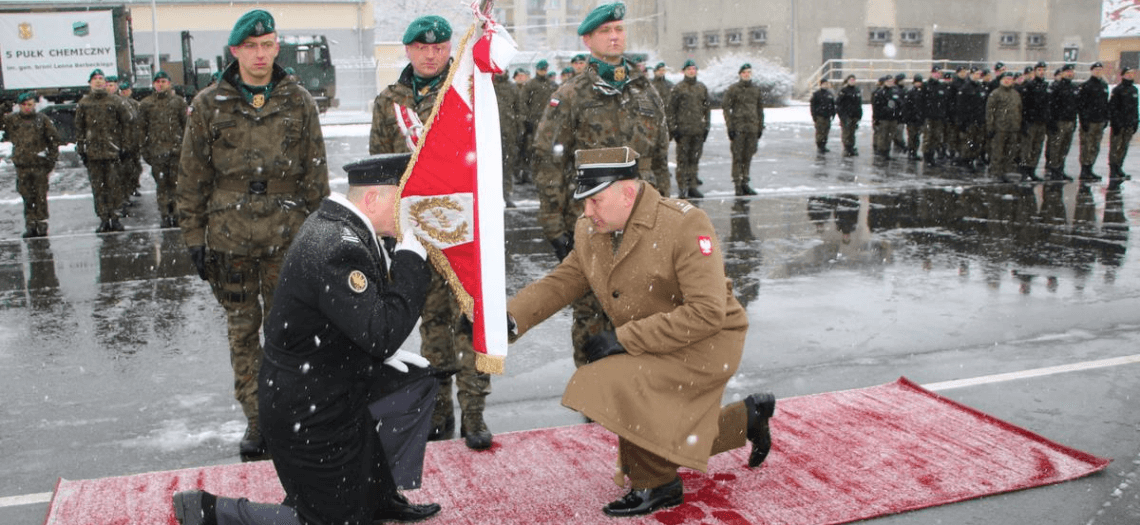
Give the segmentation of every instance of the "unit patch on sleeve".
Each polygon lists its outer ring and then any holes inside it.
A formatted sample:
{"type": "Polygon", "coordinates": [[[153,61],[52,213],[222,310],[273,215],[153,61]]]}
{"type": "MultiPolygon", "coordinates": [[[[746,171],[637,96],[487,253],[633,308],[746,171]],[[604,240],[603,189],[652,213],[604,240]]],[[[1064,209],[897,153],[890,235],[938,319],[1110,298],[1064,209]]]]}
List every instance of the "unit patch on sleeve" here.
{"type": "Polygon", "coordinates": [[[368,281],[364,273],[358,270],[353,270],[348,277],[348,287],[354,292],[359,294],[365,291],[368,287],[368,281]]]}

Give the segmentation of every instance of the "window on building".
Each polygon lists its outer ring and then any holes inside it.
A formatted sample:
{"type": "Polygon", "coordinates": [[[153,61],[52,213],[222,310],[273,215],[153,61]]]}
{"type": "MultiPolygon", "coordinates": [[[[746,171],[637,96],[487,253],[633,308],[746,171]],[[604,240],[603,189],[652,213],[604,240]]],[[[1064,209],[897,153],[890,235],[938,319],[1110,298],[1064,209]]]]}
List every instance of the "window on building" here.
{"type": "Polygon", "coordinates": [[[1043,33],[1027,33],[1026,38],[1025,44],[1027,48],[1042,48],[1046,46],[1046,35],[1043,33]]]}
{"type": "Polygon", "coordinates": [[[766,25],[761,27],[754,27],[749,30],[750,36],[750,42],[753,44],[766,44],[767,38],[767,29],[766,25]]]}
{"type": "Polygon", "coordinates": [[[558,9],[560,6],[560,0],[549,0],[549,5],[551,9],[558,9]]]}
{"type": "Polygon", "coordinates": [[[1002,32],[999,36],[999,46],[1004,47],[1018,47],[1020,43],[1019,33],[1015,32],[1002,32]]]}
{"type": "Polygon", "coordinates": [[[683,45],[683,49],[694,49],[698,47],[698,37],[696,33],[686,33],[682,35],[683,45]]]}
{"type": "Polygon", "coordinates": [[[739,29],[727,29],[725,35],[726,45],[731,46],[738,46],[742,44],[743,40],[743,32],[739,29]]]}
{"type": "Polygon", "coordinates": [[[919,46],[923,44],[923,31],[920,29],[902,29],[900,31],[899,40],[902,45],[919,46]]]}
{"type": "Polygon", "coordinates": [[[874,45],[880,45],[891,42],[892,37],[891,30],[886,28],[870,28],[868,34],[868,43],[874,45]]]}
{"type": "Polygon", "coordinates": [[[716,47],[720,46],[721,41],[721,37],[719,32],[705,32],[704,37],[705,47],[716,47]]]}

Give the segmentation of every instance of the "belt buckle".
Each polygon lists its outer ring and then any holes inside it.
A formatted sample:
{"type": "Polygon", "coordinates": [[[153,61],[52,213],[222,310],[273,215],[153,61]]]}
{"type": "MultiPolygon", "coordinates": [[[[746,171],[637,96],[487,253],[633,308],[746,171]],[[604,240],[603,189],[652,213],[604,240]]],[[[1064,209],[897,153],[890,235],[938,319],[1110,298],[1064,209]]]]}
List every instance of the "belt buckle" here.
{"type": "Polygon", "coordinates": [[[263,195],[267,193],[267,188],[268,184],[267,181],[251,181],[249,184],[249,193],[254,194],[263,195]]]}

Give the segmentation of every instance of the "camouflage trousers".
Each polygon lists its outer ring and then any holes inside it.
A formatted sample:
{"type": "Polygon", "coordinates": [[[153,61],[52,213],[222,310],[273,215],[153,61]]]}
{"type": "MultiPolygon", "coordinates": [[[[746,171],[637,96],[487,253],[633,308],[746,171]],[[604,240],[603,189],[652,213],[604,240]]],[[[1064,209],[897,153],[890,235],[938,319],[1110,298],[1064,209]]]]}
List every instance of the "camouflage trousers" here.
{"type": "Polygon", "coordinates": [[[750,185],[750,167],[752,159],[756,152],[758,147],[759,133],[755,132],[736,132],[735,139],[731,140],[730,148],[732,156],[731,176],[735,185],[738,189],[742,186],[750,185]]]}
{"type": "Polygon", "coordinates": [[[815,142],[817,146],[824,146],[828,140],[831,127],[832,118],[819,117],[814,118],[815,136],[815,142]]]}
{"type": "Polygon", "coordinates": [[[502,174],[503,196],[505,200],[509,200],[513,192],[514,180],[517,170],[518,152],[516,148],[510,147],[515,144],[515,137],[504,134],[501,137],[502,165],[502,174]]]}
{"type": "Polygon", "coordinates": [[[24,200],[24,215],[25,221],[29,226],[40,221],[45,221],[49,218],[47,198],[48,177],[53,167],[37,164],[16,166],[17,177],[16,183],[18,192],[24,200]]]}
{"type": "Polygon", "coordinates": [[[978,159],[982,155],[985,146],[986,136],[984,128],[984,124],[975,122],[964,126],[961,130],[962,143],[959,152],[961,159],[968,161],[973,161],[978,159]]]}
{"type": "Polygon", "coordinates": [[[893,120],[880,120],[873,123],[873,149],[875,154],[883,156],[888,156],[895,139],[895,134],[898,129],[897,121],[893,120]]]}
{"type": "Polygon", "coordinates": [[[1029,169],[1036,169],[1042,153],[1046,136],[1046,123],[1030,123],[1023,126],[1024,131],[1021,138],[1021,152],[1020,163],[1021,167],[1029,169]]]}
{"type": "MultiPolygon", "coordinates": [[[[490,376],[477,370],[475,364],[475,356],[470,335],[455,330],[462,314],[458,302],[448,286],[446,278],[432,267],[432,278],[421,317],[420,331],[421,339],[421,354],[434,366],[442,370],[458,370],[455,376],[458,400],[465,428],[476,432],[480,429],[469,427],[482,425],[486,397],[491,391],[490,376]]],[[[432,420],[433,426],[439,426],[455,414],[452,399],[452,378],[440,379],[440,388],[436,396],[432,420]]]]}
{"type": "Polygon", "coordinates": [[[117,209],[121,204],[119,188],[120,170],[119,162],[112,160],[97,160],[89,159],[86,163],[94,203],[95,213],[101,220],[106,221],[117,217],[117,209]]]}
{"type": "Polygon", "coordinates": [[[152,176],[155,180],[157,205],[160,215],[164,217],[176,215],[175,202],[175,192],[178,178],[179,158],[171,156],[163,159],[156,159],[151,165],[152,176]]]}
{"type": "Polygon", "coordinates": [[[945,145],[947,128],[948,127],[944,119],[927,119],[923,132],[925,143],[923,150],[923,155],[928,159],[932,159],[934,152],[945,145]]]}
{"type": "Polygon", "coordinates": [[[843,148],[847,151],[851,151],[855,149],[855,139],[859,121],[857,119],[845,118],[841,118],[840,123],[842,131],[841,135],[843,148]]]}
{"type": "Polygon", "coordinates": [[[922,122],[912,122],[907,124],[906,125],[906,139],[907,149],[909,152],[916,153],[920,150],[924,125],[922,122]]]}
{"type": "Polygon", "coordinates": [[[1017,153],[1019,132],[1015,131],[999,131],[995,133],[990,141],[990,172],[995,177],[999,177],[1014,170],[1014,159],[1017,153]]]}
{"type": "Polygon", "coordinates": [[[1047,169],[1062,169],[1071,148],[1072,140],[1075,128],[1075,121],[1057,121],[1057,131],[1048,135],[1045,157],[1047,169]]]}
{"type": "Polygon", "coordinates": [[[1082,122],[1080,134],[1080,162],[1081,166],[1091,166],[1095,164],[1100,152],[1102,142],[1106,123],[1102,122],[1088,123],[1082,122]]]}
{"type": "Polygon", "coordinates": [[[682,135],[676,138],[676,153],[677,167],[675,176],[678,184],[678,191],[683,192],[697,187],[697,181],[699,161],[702,155],[705,137],[702,133],[697,135],[682,135]]]}
{"type": "Polygon", "coordinates": [[[263,321],[269,312],[286,250],[278,250],[275,255],[256,257],[210,251],[207,258],[207,277],[214,295],[226,314],[231,363],[234,375],[234,396],[241,406],[246,417],[252,423],[256,423],[258,414],[258,376],[263,353],[260,336],[263,321]]]}
{"type": "Polygon", "coordinates": [[[1136,130],[1131,128],[1125,129],[1111,128],[1110,135],[1109,164],[1112,166],[1120,167],[1126,157],[1131,139],[1136,130]]]}
{"type": "Polygon", "coordinates": [[[121,196],[121,203],[126,203],[134,192],[141,186],[139,181],[142,170],[140,156],[133,155],[126,160],[119,163],[120,169],[119,191],[121,196]]]}

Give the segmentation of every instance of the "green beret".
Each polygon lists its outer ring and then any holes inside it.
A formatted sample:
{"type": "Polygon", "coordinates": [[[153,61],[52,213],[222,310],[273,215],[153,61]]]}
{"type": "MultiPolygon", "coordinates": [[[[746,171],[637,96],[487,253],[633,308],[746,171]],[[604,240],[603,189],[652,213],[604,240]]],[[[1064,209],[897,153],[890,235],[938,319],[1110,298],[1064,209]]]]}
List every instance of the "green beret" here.
{"type": "Polygon", "coordinates": [[[748,63],[744,63],[740,68],[738,72],[739,73],[741,73],[746,70],[752,70],[752,66],[748,63]]]}
{"type": "Polygon", "coordinates": [[[445,18],[435,15],[427,15],[414,20],[407,28],[401,42],[405,45],[409,45],[414,42],[418,42],[426,44],[435,44],[450,41],[452,34],[452,30],[450,25],[445,18]]]}
{"type": "Polygon", "coordinates": [[[90,73],[89,78],[89,82],[96,76],[104,76],[104,72],[100,69],[96,68],[90,73]]]}
{"type": "Polygon", "coordinates": [[[683,70],[691,66],[696,67],[697,65],[695,61],[691,59],[685,61],[682,67],[682,71],[683,70]]]}
{"type": "Polygon", "coordinates": [[[248,37],[258,37],[275,32],[275,23],[271,14],[265,10],[259,9],[253,9],[241,16],[234,25],[228,40],[228,46],[238,46],[248,37]]]}
{"type": "Polygon", "coordinates": [[[666,68],[666,66],[665,62],[660,62],[655,66],[654,70],[662,69],[666,68]]]}
{"type": "Polygon", "coordinates": [[[112,76],[105,76],[105,80],[109,83],[113,83],[117,84],[118,82],[118,77],[114,75],[110,75],[112,76]]]}
{"type": "Polygon", "coordinates": [[[586,62],[588,57],[584,54],[579,54],[575,56],[574,56],[572,60],[570,61],[573,63],[582,62],[586,62]]]}
{"type": "Polygon", "coordinates": [[[579,35],[585,35],[591,32],[601,25],[608,22],[623,20],[626,10],[625,4],[619,2],[600,5],[588,14],[580,24],[577,31],[579,35]]]}
{"type": "Polygon", "coordinates": [[[574,71],[573,67],[568,66],[563,69],[561,73],[563,74],[561,75],[566,75],[568,74],[573,75],[574,71]]]}
{"type": "Polygon", "coordinates": [[[122,90],[131,89],[132,87],[129,81],[125,80],[124,80],[119,83],[119,89],[122,90]]]}
{"type": "Polygon", "coordinates": [[[171,78],[169,74],[164,71],[160,70],[153,75],[152,81],[156,81],[160,79],[165,79],[170,80],[171,78]]]}
{"type": "Polygon", "coordinates": [[[20,94],[17,99],[17,104],[21,104],[28,100],[36,100],[37,98],[35,92],[27,91],[20,94]]]}
{"type": "Polygon", "coordinates": [[[543,59],[537,62],[535,66],[537,71],[538,70],[545,70],[549,69],[549,64],[547,60],[543,59]]]}

